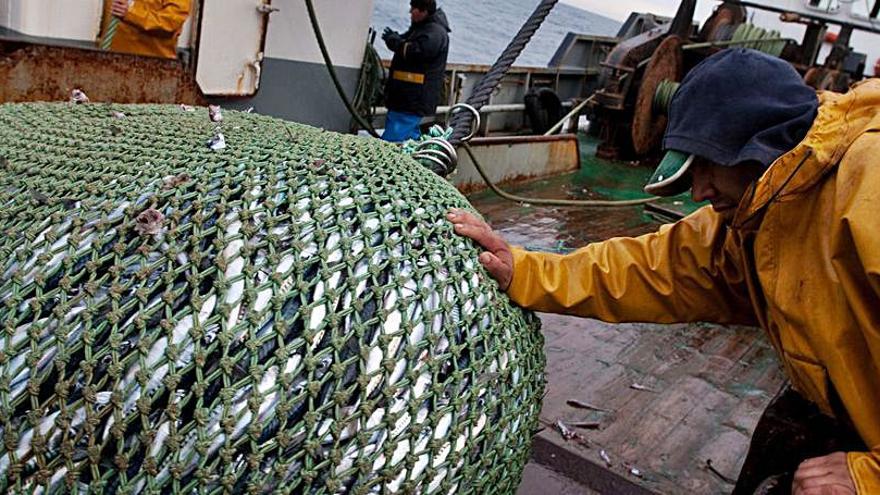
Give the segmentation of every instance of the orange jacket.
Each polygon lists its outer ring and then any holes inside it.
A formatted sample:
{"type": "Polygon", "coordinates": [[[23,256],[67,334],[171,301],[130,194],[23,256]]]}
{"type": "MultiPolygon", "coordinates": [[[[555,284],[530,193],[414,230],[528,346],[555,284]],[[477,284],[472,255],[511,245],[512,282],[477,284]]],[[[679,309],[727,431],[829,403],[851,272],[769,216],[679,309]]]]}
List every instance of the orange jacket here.
{"type": "Polygon", "coordinates": [[[861,83],[847,94],[821,93],[819,114],[803,142],[777,160],[743,199],[729,229],[709,206],[678,222],[661,227],[658,232],[636,238],[617,238],[587,246],[566,256],[514,250],[514,273],[508,293],[514,301],[530,309],[588,316],[611,322],[646,321],[662,323],[704,321],[761,325],[767,332],[795,388],[827,413],[851,422],[871,451],[848,453],[848,465],[859,494],[880,493],[880,161],[880,78],[861,83]]]}
{"type": "MultiPolygon", "coordinates": [[[[175,58],[178,37],[189,14],[191,0],[134,0],[125,16],[121,21],[112,39],[111,51],[167,58],[175,58]]],[[[111,17],[110,12],[111,1],[107,0],[105,4],[105,29],[111,17]]]]}

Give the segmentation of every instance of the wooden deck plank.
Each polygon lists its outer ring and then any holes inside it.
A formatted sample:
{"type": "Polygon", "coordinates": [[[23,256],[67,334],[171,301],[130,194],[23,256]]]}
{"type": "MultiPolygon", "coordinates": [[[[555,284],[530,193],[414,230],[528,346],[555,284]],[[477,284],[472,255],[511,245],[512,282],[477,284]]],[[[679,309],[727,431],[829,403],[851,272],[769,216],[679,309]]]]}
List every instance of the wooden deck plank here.
{"type": "Polygon", "coordinates": [[[551,425],[556,421],[599,420],[603,426],[598,430],[577,430],[589,442],[590,448],[564,441],[551,427],[540,434],[544,441],[554,442],[581,453],[585,462],[602,466],[598,451],[603,449],[616,465],[606,469],[609,475],[623,476],[648,489],[661,493],[724,493],[732,487],[704,467],[709,458],[716,468],[732,477],[737,475],[748,446],[749,437],[765,405],[782,383],[782,375],[772,350],[758,329],[709,325],[611,325],[588,319],[542,314],[548,360],[548,387],[541,415],[544,424],[551,425]],[[607,409],[605,413],[572,408],[565,402],[570,399],[576,399],[607,409]],[[639,468],[642,478],[629,475],[626,466],[639,468]],[[651,387],[653,391],[633,390],[633,382],[651,387]]]}

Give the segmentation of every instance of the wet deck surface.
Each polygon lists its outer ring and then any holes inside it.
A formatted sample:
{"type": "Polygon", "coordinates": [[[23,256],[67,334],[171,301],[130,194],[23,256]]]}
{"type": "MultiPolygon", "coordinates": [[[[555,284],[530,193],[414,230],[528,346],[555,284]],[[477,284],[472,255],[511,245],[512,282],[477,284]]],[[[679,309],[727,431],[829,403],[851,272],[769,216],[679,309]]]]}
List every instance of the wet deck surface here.
{"type": "MultiPolygon", "coordinates": [[[[600,493],[728,493],[733,486],[705,467],[708,460],[727,478],[736,478],[747,450],[751,433],[763,409],[782,384],[783,375],[772,349],[759,329],[701,324],[665,325],[639,324],[612,325],[588,319],[542,314],[547,360],[547,388],[541,419],[546,426],[533,440],[533,462],[553,468],[551,475],[534,467],[527,471],[520,493],[529,494],[544,479],[551,484],[559,473],[600,493]],[[598,429],[576,429],[580,438],[566,441],[552,425],[559,419],[566,423],[598,422],[598,429]],[[566,404],[573,399],[599,407],[604,411],[578,409],[566,404]],[[604,451],[610,464],[599,454],[604,451]]],[[[468,197],[474,205],[511,243],[534,249],[565,251],[611,237],[639,235],[655,230],[661,224],[638,207],[613,209],[541,208],[507,202],[485,192],[468,197]]],[[[580,172],[510,188],[511,192],[534,197],[628,198],[639,196],[639,185],[650,176],[650,169],[620,163],[609,166],[596,162],[589,159],[580,172]]],[[[687,212],[697,207],[683,198],[672,198],[666,205],[687,212]]],[[[582,147],[588,156],[589,146],[582,147]]]]}

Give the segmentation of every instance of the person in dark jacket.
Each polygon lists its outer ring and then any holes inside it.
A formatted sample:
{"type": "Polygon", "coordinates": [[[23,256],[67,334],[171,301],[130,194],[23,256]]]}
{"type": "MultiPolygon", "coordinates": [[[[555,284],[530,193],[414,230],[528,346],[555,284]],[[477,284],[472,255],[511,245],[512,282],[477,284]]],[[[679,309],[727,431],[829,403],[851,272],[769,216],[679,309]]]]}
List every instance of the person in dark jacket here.
{"type": "Polygon", "coordinates": [[[385,90],[386,105],[388,112],[383,140],[398,142],[419,136],[418,126],[423,116],[434,115],[440,96],[443,83],[449,43],[448,34],[451,30],[444,12],[437,8],[435,0],[410,0],[411,27],[402,35],[386,27],[383,37],[387,47],[394,53],[385,90]]]}

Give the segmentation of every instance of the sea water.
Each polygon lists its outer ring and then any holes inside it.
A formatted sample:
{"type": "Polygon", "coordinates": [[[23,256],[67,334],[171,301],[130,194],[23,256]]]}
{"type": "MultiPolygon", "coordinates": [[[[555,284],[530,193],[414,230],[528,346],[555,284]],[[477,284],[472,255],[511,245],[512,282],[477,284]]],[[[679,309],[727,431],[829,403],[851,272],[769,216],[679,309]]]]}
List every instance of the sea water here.
{"type": "MultiPolygon", "coordinates": [[[[451,29],[448,63],[492,64],[501,53],[538,4],[539,0],[438,0],[438,4],[446,13],[451,29]]],[[[560,2],[556,5],[520,56],[516,60],[515,65],[545,67],[568,32],[614,36],[622,24],[618,21],[565,4],[560,2]]],[[[409,0],[375,0],[371,25],[379,33],[374,44],[383,59],[391,58],[391,53],[379,37],[386,26],[403,33],[410,25],[409,0]]]]}

